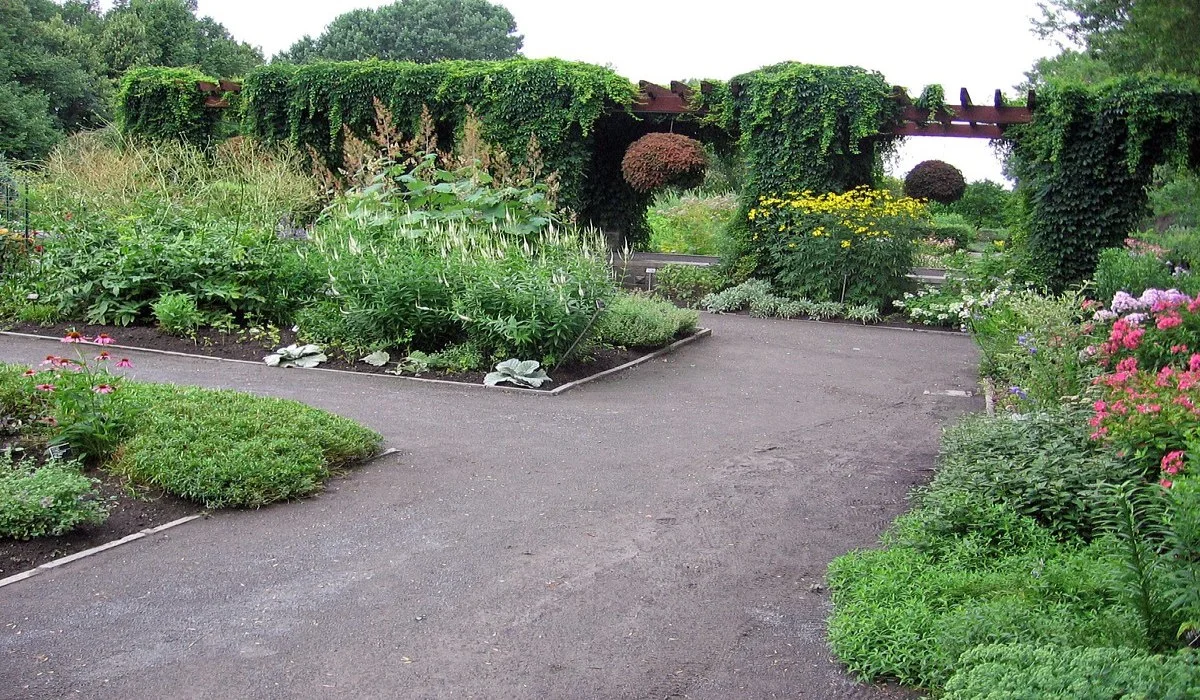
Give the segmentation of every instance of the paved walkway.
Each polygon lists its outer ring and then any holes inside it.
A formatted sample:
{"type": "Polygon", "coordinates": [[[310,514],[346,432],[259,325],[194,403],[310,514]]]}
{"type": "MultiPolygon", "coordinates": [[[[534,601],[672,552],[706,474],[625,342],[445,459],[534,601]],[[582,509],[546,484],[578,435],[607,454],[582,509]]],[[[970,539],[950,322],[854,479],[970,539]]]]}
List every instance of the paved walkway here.
{"type": "MultiPolygon", "coordinates": [[[[40,698],[627,698],[904,697],[899,690],[855,685],[832,661],[822,634],[829,601],[821,586],[827,561],[850,548],[868,546],[904,507],[905,493],[930,476],[940,425],[981,403],[936,392],[975,389],[976,355],[967,337],[835,325],[704,316],[714,337],[607,381],[551,399],[348,375],[135,354],[137,379],[233,388],[297,399],[359,420],[381,432],[400,453],[353,472],[315,500],[255,511],[224,513],[0,589],[0,696],[40,698]]],[[[48,342],[0,337],[0,361],[38,361],[55,348],[48,342]]]]}

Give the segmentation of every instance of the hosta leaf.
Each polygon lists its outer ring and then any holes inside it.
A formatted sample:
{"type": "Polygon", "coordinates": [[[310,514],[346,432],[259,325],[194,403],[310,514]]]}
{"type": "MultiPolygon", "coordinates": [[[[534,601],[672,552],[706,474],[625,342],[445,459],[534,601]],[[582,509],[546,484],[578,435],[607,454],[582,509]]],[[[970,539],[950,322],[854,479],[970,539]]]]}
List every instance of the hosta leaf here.
{"type": "Polygon", "coordinates": [[[381,367],[387,364],[390,360],[390,354],[385,351],[376,351],[360,359],[360,361],[364,362],[372,366],[381,367]]]}

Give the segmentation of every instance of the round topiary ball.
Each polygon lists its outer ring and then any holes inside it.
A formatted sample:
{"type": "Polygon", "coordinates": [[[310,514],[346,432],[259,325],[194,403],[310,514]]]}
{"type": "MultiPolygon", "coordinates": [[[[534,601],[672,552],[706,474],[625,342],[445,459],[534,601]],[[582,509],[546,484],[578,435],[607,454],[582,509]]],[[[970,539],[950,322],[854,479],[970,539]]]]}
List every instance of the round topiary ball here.
{"type": "Polygon", "coordinates": [[[938,160],[929,160],[916,165],[905,179],[904,190],[907,196],[946,204],[950,204],[962,198],[966,188],[966,181],[961,171],[951,164],[938,160]]]}
{"type": "Polygon", "coordinates": [[[651,133],[640,138],[629,146],[622,161],[622,172],[627,182],[637,191],[646,193],[668,185],[674,185],[686,188],[697,186],[702,183],[709,159],[702,143],[686,136],[668,133],[651,133]]]}

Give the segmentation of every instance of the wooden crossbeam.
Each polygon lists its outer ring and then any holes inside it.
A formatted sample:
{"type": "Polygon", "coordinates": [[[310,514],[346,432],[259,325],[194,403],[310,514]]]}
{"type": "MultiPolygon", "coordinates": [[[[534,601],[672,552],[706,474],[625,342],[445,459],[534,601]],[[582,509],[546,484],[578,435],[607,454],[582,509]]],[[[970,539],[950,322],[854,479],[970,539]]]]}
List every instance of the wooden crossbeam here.
{"type": "Polygon", "coordinates": [[[1004,137],[1004,127],[993,124],[966,124],[931,122],[923,125],[911,122],[906,122],[886,133],[890,135],[905,136],[930,136],[997,139],[1004,137]]]}

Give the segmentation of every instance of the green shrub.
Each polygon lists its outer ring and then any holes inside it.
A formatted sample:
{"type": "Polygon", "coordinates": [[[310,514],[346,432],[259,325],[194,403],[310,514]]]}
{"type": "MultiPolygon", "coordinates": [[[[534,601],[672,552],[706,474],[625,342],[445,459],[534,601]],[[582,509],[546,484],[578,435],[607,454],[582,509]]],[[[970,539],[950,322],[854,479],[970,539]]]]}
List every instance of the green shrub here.
{"type": "Polygon", "coordinates": [[[737,204],[736,197],[731,193],[703,196],[694,192],[664,192],[656,197],[648,215],[651,232],[648,248],[653,251],[667,253],[706,255],[718,255],[725,230],[736,215],[737,204]]]}
{"type": "Polygon", "coordinates": [[[1117,291],[1125,291],[1136,297],[1149,288],[1176,289],[1190,293],[1200,290],[1200,278],[1189,275],[1175,275],[1170,264],[1152,254],[1135,252],[1125,248],[1109,248],[1101,251],[1095,273],[1096,297],[1106,303],[1110,303],[1117,291]]]}
{"type": "Polygon", "coordinates": [[[136,482],[156,485],[174,494],[210,507],[255,507],[311,495],[334,470],[374,453],[381,437],[352,421],[291,401],[258,397],[231,391],[217,391],[168,385],[128,384],[124,388],[137,404],[147,407],[133,435],[115,455],[109,470],[136,482]]]}
{"type": "Polygon", "coordinates": [[[695,329],[698,322],[698,315],[695,311],[679,308],[668,302],[641,294],[618,294],[611,302],[597,323],[596,338],[602,342],[621,347],[638,348],[658,348],[695,329]]]}
{"type": "Polygon", "coordinates": [[[217,129],[222,117],[222,110],[205,107],[206,95],[198,90],[197,83],[203,81],[216,84],[216,79],[191,68],[142,67],[126,71],[122,77],[118,91],[116,109],[117,124],[123,133],[161,139],[181,139],[205,145],[217,135],[217,129]]]}
{"type": "Polygon", "coordinates": [[[163,330],[172,335],[189,336],[194,333],[203,321],[203,316],[197,307],[195,298],[188,294],[172,292],[162,295],[152,306],[153,315],[158,324],[163,330]]]}
{"type": "Polygon", "coordinates": [[[937,689],[951,677],[960,654],[979,645],[997,643],[1058,644],[1077,647],[1136,646],[1142,642],[1136,618],[1112,593],[1111,543],[1104,539],[1084,548],[1054,543],[1048,532],[1042,531],[1030,520],[978,499],[967,508],[961,529],[919,534],[931,518],[918,512],[897,520],[896,532],[923,537],[925,547],[896,545],[880,551],[853,552],[833,561],[828,576],[834,607],[828,633],[833,650],[849,669],[865,679],[896,678],[902,683],[937,689]]]}
{"type": "Polygon", "coordinates": [[[452,372],[468,372],[484,369],[487,364],[487,360],[476,344],[469,342],[452,345],[441,351],[429,354],[426,360],[428,368],[452,372]]]}
{"type": "Polygon", "coordinates": [[[957,670],[946,686],[945,700],[1048,700],[1062,698],[1081,700],[1109,700],[1113,698],[1172,699],[1178,700],[1200,696],[1200,652],[1185,649],[1172,655],[1154,656],[1130,648],[1080,648],[1026,644],[996,644],[977,647],[967,652],[959,659],[957,670]]]}
{"type": "Polygon", "coordinates": [[[700,302],[701,307],[710,312],[717,313],[731,313],[743,310],[753,303],[766,304],[765,298],[775,296],[769,282],[757,279],[752,279],[727,289],[707,295],[700,302]]]}
{"type": "Polygon", "coordinates": [[[654,291],[665,298],[692,306],[696,305],[707,295],[717,291],[722,281],[718,272],[713,268],[694,265],[678,264],[668,264],[658,269],[655,276],[654,291]]]}
{"type": "Polygon", "coordinates": [[[1160,183],[1149,191],[1150,204],[1155,218],[1169,220],[1173,226],[1189,228],[1200,228],[1200,174],[1184,170],[1178,170],[1159,173],[1162,179],[1160,183]]]}
{"type": "Polygon", "coordinates": [[[997,183],[986,180],[967,183],[962,197],[957,201],[948,205],[937,203],[931,205],[931,210],[936,214],[957,214],[963,216],[972,227],[986,229],[1001,229],[1016,223],[1012,214],[1014,193],[997,183]]]}
{"type": "Polygon", "coordinates": [[[974,494],[1008,507],[1035,520],[1062,539],[1077,537],[1090,538],[1101,523],[1101,513],[1107,499],[1099,488],[1101,484],[1147,477],[1128,461],[1118,460],[1091,438],[1088,423],[1090,412],[1082,408],[1065,408],[1021,415],[969,416],[945,432],[938,471],[930,488],[931,493],[960,492],[974,494]]]}
{"type": "Polygon", "coordinates": [[[10,455],[0,451],[0,537],[26,540],[37,537],[63,535],[81,526],[102,523],[107,517],[107,508],[99,499],[94,487],[95,481],[83,475],[76,467],[55,463],[51,463],[35,468],[27,468],[20,464],[13,464],[10,455]]]}
{"type": "Polygon", "coordinates": [[[976,229],[962,215],[954,214],[934,214],[929,236],[938,240],[949,240],[954,242],[956,248],[965,248],[973,242],[976,236],[976,229]]]}

